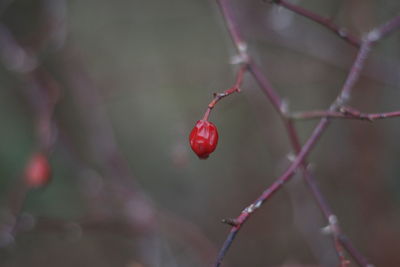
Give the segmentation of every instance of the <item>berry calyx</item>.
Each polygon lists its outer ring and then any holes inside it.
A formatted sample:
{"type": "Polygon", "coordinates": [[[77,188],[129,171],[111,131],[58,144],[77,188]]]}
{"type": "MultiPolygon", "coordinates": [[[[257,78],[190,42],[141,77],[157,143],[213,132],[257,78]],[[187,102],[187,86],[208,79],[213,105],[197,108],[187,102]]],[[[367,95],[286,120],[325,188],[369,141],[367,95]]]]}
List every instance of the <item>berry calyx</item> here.
{"type": "Polygon", "coordinates": [[[50,181],[51,177],[51,169],[47,156],[42,153],[37,153],[32,156],[27,165],[25,171],[25,182],[31,187],[40,187],[46,185],[50,181]]]}
{"type": "Polygon", "coordinates": [[[200,159],[205,159],[209,157],[209,154],[213,152],[216,148],[218,141],[218,132],[216,126],[212,123],[207,120],[199,120],[194,127],[190,134],[189,139],[192,150],[195,152],[200,159]]]}

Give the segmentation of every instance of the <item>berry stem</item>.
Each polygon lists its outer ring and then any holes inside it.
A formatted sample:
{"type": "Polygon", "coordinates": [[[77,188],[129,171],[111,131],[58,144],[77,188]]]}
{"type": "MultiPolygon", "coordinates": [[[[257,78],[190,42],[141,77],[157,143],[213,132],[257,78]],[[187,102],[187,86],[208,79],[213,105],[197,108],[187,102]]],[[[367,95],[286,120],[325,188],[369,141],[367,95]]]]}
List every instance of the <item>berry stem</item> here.
{"type": "Polygon", "coordinates": [[[240,88],[243,82],[244,74],[248,69],[248,64],[242,64],[237,72],[236,77],[236,79],[234,85],[230,88],[220,93],[214,93],[214,97],[210,103],[209,103],[206,111],[202,119],[203,120],[208,121],[211,111],[215,106],[221,99],[230,95],[236,92],[240,92],[240,88]]]}

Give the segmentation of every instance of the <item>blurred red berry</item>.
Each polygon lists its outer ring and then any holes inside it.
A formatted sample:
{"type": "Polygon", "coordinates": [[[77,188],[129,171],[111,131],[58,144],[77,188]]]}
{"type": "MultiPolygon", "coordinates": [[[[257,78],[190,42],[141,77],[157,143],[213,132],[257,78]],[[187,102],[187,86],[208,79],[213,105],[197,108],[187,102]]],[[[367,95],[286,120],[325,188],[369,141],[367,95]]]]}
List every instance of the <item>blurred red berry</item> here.
{"type": "Polygon", "coordinates": [[[50,180],[51,178],[51,168],[47,158],[48,157],[41,153],[37,153],[32,156],[26,167],[25,172],[25,180],[28,185],[32,187],[38,187],[46,185],[50,180]]]}
{"type": "Polygon", "coordinates": [[[189,137],[190,143],[192,150],[196,153],[199,158],[204,159],[208,158],[209,154],[213,152],[216,148],[218,141],[218,132],[216,126],[212,123],[208,121],[204,120],[199,120],[191,132],[189,137]]]}

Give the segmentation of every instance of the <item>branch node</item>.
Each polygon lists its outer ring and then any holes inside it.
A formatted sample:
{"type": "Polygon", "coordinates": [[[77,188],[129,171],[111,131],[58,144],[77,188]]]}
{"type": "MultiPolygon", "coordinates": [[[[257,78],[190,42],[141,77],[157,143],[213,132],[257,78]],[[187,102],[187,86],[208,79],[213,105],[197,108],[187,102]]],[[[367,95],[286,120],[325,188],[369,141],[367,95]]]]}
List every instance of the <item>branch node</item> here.
{"type": "Polygon", "coordinates": [[[238,50],[240,55],[247,54],[247,47],[248,47],[246,43],[244,42],[239,42],[237,45],[238,50]]]}
{"type": "Polygon", "coordinates": [[[227,224],[234,227],[237,226],[239,225],[237,224],[239,224],[237,220],[232,218],[225,218],[227,219],[222,219],[221,222],[225,224],[227,224]]]}
{"type": "Polygon", "coordinates": [[[328,235],[335,234],[337,228],[338,220],[336,216],[332,214],[328,218],[329,224],[321,229],[321,233],[325,235],[328,235]]]}
{"type": "Polygon", "coordinates": [[[249,58],[246,52],[242,52],[238,54],[231,57],[230,64],[234,65],[247,64],[249,60],[249,58]]]}
{"type": "Polygon", "coordinates": [[[280,109],[281,113],[286,117],[289,117],[290,115],[289,108],[289,104],[288,100],[284,99],[283,98],[280,105],[280,109]]]}
{"type": "Polygon", "coordinates": [[[291,152],[287,154],[287,158],[290,162],[294,162],[296,158],[296,155],[292,152],[291,152]]]}
{"type": "Polygon", "coordinates": [[[259,201],[256,203],[254,203],[245,208],[242,213],[246,213],[250,214],[254,212],[255,210],[261,206],[262,202],[263,201],[259,201]]]}
{"type": "Polygon", "coordinates": [[[339,29],[338,30],[338,34],[341,38],[345,38],[348,37],[348,31],[346,29],[342,28],[341,28],[339,29]]]}
{"type": "Polygon", "coordinates": [[[238,54],[233,56],[230,61],[230,63],[234,65],[243,64],[248,64],[249,60],[249,57],[247,53],[247,49],[248,47],[246,43],[244,42],[240,42],[236,45],[238,52],[238,54]]]}
{"type": "Polygon", "coordinates": [[[329,224],[332,225],[336,225],[338,224],[338,220],[336,216],[332,214],[332,215],[329,216],[328,221],[329,219],[329,224]]]}
{"type": "Polygon", "coordinates": [[[350,93],[346,91],[343,91],[339,96],[337,99],[335,106],[334,104],[333,106],[337,108],[337,107],[341,107],[350,100],[350,93]]]}
{"type": "Polygon", "coordinates": [[[363,39],[366,41],[373,42],[374,42],[378,41],[381,37],[381,35],[378,29],[374,29],[372,30],[368,33],[366,35],[363,39]]]}
{"type": "Polygon", "coordinates": [[[261,206],[263,202],[261,200],[259,201],[256,203],[255,202],[254,208],[257,209],[261,206]]]}

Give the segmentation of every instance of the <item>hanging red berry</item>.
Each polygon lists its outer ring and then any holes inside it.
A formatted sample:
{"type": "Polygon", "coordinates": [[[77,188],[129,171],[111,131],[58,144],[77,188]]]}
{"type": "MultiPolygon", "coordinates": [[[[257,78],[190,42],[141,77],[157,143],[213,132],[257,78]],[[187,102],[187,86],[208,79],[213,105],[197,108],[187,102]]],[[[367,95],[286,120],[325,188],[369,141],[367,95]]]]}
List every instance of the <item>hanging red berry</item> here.
{"type": "Polygon", "coordinates": [[[191,132],[189,137],[190,143],[192,150],[196,153],[199,158],[204,159],[208,158],[209,154],[213,152],[216,148],[218,141],[218,132],[216,126],[212,123],[206,120],[199,120],[191,132]]]}
{"type": "Polygon", "coordinates": [[[25,180],[28,185],[32,187],[38,187],[46,185],[49,182],[51,178],[51,168],[46,155],[45,155],[41,153],[37,153],[32,156],[26,167],[25,172],[25,180]]]}

